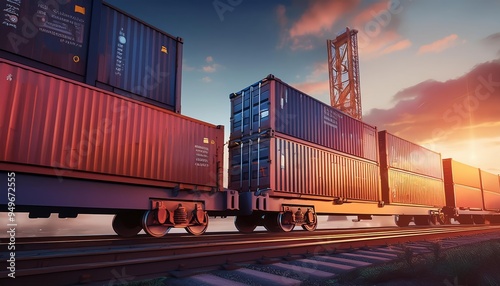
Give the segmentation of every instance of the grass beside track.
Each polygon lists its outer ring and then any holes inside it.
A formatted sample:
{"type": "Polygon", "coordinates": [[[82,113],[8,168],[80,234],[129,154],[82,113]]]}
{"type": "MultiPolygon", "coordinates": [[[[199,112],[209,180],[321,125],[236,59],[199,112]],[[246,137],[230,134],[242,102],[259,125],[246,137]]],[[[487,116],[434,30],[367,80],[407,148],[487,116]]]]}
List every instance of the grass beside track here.
{"type": "Polygon", "coordinates": [[[391,262],[364,267],[342,274],[331,280],[323,281],[320,285],[408,285],[442,285],[446,286],[479,285],[500,285],[500,238],[471,245],[461,246],[445,250],[441,249],[439,242],[431,248],[432,253],[422,254],[415,254],[409,249],[405,249],[405,253],[401,255],[399,259],[391,262]]]}

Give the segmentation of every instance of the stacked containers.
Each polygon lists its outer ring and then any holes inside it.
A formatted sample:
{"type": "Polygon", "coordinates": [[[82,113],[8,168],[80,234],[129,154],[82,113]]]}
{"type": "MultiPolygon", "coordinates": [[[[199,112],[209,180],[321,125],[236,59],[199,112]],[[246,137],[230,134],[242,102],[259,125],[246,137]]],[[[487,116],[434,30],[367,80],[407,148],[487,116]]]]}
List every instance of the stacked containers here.
{"type": "Polygon", "coordinates": [[[157,105],[170,110],[180,113],[180,98],[182,55],[182,40],[157,29],[99,0],[86,1],[76,0],[74,1],[53,1],[34,3],[30,1],[7,1],[0,5],[5,14],[0,30],[0,57],[7,59],[68,78],[79,81],[157,105]]]}
{"type": "Polygon", "coordinates": [[[242,191],[255,191],[265,189],[272,189],[275,195],[299,195],[303,194],[371,201],[379,201],[377,138],[376,128],[353,118],[303,93],[271,75],[264,79],[230,96],[231,102],[230,166],[229,187],[242,191]]]}
{"type": "Polygon", "coordinates": [[[43,174],[55,176],[66,176],[76,172],[79,176],[97,180],[102,179],[103,175],[112,180],[124,180],[134,183],[164,186],[185,184],[198,186],[200,190],[214,190],[222,187],[222,173],[224,129],[220,126],[216,126],[183,116],[157,107],[103,91],[80,83],[5,61],[0,59],[0,77],[11,78],[0,85],[0,134],[0,163],[12,165],[9,169],[30,172],[31,167],[37,167],[43,174]]]}
{"type": "Polygon", "coordinates": [[[485,210],[500,211],[500,185],[499,176],[485,171],[481,170],[481,182],[483,194],[484,208],[485,210]]]}
{"type": "Polygon", "coordinates": [[[481,182],[480,171],[479,169],[456,161],[450,158],[443,159],[443,168],[447,206],[453,206],[462,209],[468,209],[479,210],[483,209],[483,198],[481,188],[481,182]]]}
{"type": "Polygon", "coordinates": [[[52,67],[73,73],[84,77],[87,66],[87,57],[89,46],[89,36],[92,11],[92,1],[46,1],[3,1],[0,7],[3,12],[2,23],[0,27],[0,50],[29,59],[46,64],[52,67]]]}
{"type": "Polygon", "coordinates": [[[402,204],[432,206],[441,207],[445,205],[445,195],[443,181],[442,163],[440,154],[391,134],[384,130],[379,132],[380,165],[382,192],[383,199],[386,203],[395,204],[402,204]]]}

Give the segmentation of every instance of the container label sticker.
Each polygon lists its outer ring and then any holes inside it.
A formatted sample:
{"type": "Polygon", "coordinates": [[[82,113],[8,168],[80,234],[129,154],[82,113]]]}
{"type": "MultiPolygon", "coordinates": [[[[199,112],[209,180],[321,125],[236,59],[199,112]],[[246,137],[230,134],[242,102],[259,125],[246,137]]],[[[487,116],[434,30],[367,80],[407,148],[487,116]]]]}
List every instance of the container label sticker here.
{"type": "Polygon", "coordinates": [[[124,59],[125,47],[127,40],[125,32],[122,26],[118,34],[118,39],[116,47],[115,66],[115,75],[118,76],[122,76],[123,71],[125,70],[125,61],[124,59]]]}
{"type": "Polygon", "coordinates": [[[269,115],[269,111],[267,110],[265,110],[261,112],[261,119],[267,117],[269,115]]]}
{"type": "Polygon", "coordinates": [[[195,146],[195,166],[200,167],[208,168],[209,166],[209,148],[204,146],[196,145],[195,146]]]}
{"type": "Polygon", "coordinates": [[[323,114],[324,124],[334,128],[338,128],[338,121],[341,116],[334,110],[328,107],[324,107],[324,116],[323,114]]]}

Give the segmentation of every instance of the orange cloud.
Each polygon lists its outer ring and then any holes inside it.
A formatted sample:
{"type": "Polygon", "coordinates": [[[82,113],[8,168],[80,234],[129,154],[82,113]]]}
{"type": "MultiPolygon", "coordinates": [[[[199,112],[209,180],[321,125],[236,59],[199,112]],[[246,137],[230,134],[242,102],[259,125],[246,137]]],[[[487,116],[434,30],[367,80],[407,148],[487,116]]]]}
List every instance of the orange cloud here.
{"type": "Polygon", "coordinates": [[[387,54],[403,50],[409,48],[412,44],[410,40],[406,39],[398,42],[385,48],[381,51],[381,54],[387,54]]]}
{"type": "Polygon", "coordinates": [[[449,48],[450,48],[455,45],[458,38],[457,34],[452,34],[450,35],[434,42],[420,47],[419,51],[418,49],[418,54],[431,53],[438,53],[449,48]]]}
{"type": "MultiPolygon", "coordinates": [[[[383,49],[395,44],[404,39],[397,32],[400,22],[400,14],[404,7],[401,3],[393,1],[381,0],[370,3],[363,2],[359,0],[311,0],[308,7],[296,21],[290,21],[286,14],[286,7],[282,5],[278,5],[276,11],[276,18],[277,22],[281,28],[280,41],[277,47],[281,48],[288,46],[293,50],[311,50],[323,45],[326,38],[334,38],[335,34],[347,25],[359,31],[358,38],[362,38],[369,39],[369,45],[364,46],[365,52],[376,56],[380,56],[383,49]],[[345,19],[354,19],[346,23],[345,19]],[[391,41],[383,41],[390,37],[391,41]]],[[[364,45],[360,44],[360,50],[364,45]]]]}
{"type": "Polygon", "coordinates": [[[318,46],[319,40],[324,44],[324,34],[327,33],[331,34],[335,24],[347,14],[358,6],[360,0],[338,0],[334,1],[326,0],[317,0],[315,1],[309,1],[309,6],[303,14],[297,20],[293,22],[287,27],[288,20],[285,7],[281,5],[278,6],[276,12],[277,21],[281,27],[281,38],[277,48],[280,48],[289,45],[292,50],[310,50],[318,46]]]}
{"type": "Polygon", "coordinates": [[[360,53],[365,59],[370,59],[405,49],[411,46],[410,39],[404,39],[402,35],[397,31],[400,24],[400,14],[403,10],[403,6],[392,1],[378,1],[367,7],[356,16],[351,23],[354,28],[358,30],[358,45],[360,53]]]}
{"type": "Polygon", "coordinates": [[[329,96],[329,89],[330,91],[329,83],[329,79],[328,62],[326,59],[323,61],[315,63],[312,67],[307,67],[312,69],[310,73],[306,76],[304,81],[291,84],[292,86],[305,93],[319,100],[327,103],[330,101],[329,96]]]}
{"type": "Polygon", "coordinates": [[[361,55],[366,59],[374,58],[380,56],[382,51],[386,48],[392,44],[396,43],[401,40],[401,35],[395,31],[389,30],[381,33],[375,37],[370,37],[362,32],[358,32],[358,48],[361,55]]]}
{"type": "Polygon", "coordinates": [[[214,64],[214,60],[212,56],[207,56],[205,60],[208,65],[202,67],[203,72],[209,73],[213,73],[216,72],[218,67],[220,67],[221,66],[215,63],[214,64]]]}
{"type": "Polygon", "coordinates": [[[294,25],[290,28],[290,36],[293,38],[308,35],[316,35],[321,34],[325,31],[331,29],[334,24],[338,21],[342,14],[350,10],[355,6],[356,6],[358,1],[342,0],[333,1],[327,0],[318,0],[316,1],[312,1],[312,4],[294,25]]]}
{"type": "Polygon", "coordinates": [[[362,119],[366,122],[377,126],[379,130],[387,130],[392,133],[419,144],[452,157],[482,167],[492,169],[496,168],[500,170],[497,158],[493,161],[488,161],[492,154],[498,154],[500,147],[499,141],[500,137],[499,129],[500,115],[498,108],[500,104],[500,60],[479,64],[468,73],[458,78],[443,82],[433,81],[426,81],[405,89],[394,95],[395,106],[387,110],[377,109],[372,110],[362,119]],[[483,146],[480,142],[497,142],[496,148],[483,146]],[[479,143],[475,145],[470,142],[477,142],[479,143]]]}
{"type": "Polygon", "coordinates": [[[202,68],[204,72],[211,73],[212,73],[216,71],[216,69],[215,65],[211,65],[207,66],[203,66],[203,68],[202,68]]]}
{"type": "Polygon", "coordinates": [[[320,94],[323,94],[328,93],[329,95],[329,80],[324,80],[322,81],[306,82],[293,84],[294,87],[299,90],[305,93],[314,97],[315,97],[320,94]]]}
{"type": "Polygon", "coordinates": [[[363,25],[367,22],[371,20],[382,11],[386,11],[388,7],[388,5],[387,1],[381,1],[373,4],[364,10],[362,11],[354,18],[353,22],[355,26],[359,27],[363,25]]]}

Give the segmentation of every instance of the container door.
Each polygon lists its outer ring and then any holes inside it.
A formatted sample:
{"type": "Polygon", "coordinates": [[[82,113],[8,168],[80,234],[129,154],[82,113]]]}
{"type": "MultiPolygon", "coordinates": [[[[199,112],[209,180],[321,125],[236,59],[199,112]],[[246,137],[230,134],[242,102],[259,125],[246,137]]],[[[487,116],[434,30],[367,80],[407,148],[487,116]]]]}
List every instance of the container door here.
{"type": "Polygon", "coordinates": [[[269,188],[271,175],[270,170],[270,139],[259,136],[240,141],[239,145],[231,147],[229,151],[229,155],[231,159],[229,171],[229,188],[245,192],[246,191],[255,191],[269,188]]]}

